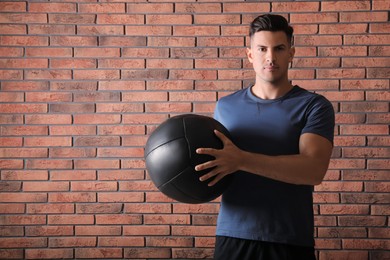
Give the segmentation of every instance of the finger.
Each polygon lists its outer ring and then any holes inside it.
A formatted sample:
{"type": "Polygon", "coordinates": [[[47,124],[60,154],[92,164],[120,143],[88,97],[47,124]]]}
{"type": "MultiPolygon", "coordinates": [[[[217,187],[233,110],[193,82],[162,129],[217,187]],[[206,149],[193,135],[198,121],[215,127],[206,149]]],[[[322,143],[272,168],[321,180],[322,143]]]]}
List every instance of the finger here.
{"type": "Polygon", "coordinates": [[[217,130],[214,130],[215,135],[221,140],[223,144],[225,144],[231,140],[225,136],[227,135],[225,135],[221,132],[217,130]]]}
{"type": "Polygon", "coordinates": [[[219,174],[217,175],[216,175],[214,179],[208,183],[208,186],[212,186],[219,182],[225,175],[223,174],[219,174]]]}
{"type": "Polygon", "coordinates": [[[215,162],[213,161],[209,161],[207,162],[206,162],[202,164],[196,165],[195,168],[196,171],[200,171],[208,169],[216,166],[215,162]]]}
{"type": "Polygon", "coordinates": [[[211,148],[198,148],[197,150],[196,148],[196,153],[199,154],[203,154],[214,155],[216,151],[215,149],[211,148]]]}

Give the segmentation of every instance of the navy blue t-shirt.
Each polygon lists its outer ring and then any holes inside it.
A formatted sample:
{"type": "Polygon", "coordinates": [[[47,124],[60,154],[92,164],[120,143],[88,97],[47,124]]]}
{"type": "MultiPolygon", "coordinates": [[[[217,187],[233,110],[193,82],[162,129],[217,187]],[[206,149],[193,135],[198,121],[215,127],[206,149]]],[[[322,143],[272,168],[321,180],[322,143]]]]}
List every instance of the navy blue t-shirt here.
{"type": "MultiPolygon", "coordinates": [[[[239,91],[218,100],[214,117],[228,129],[235,145],[246,151],[268,155],[290,155],[299,153],[299,140],[301,135],[305,133],[313,133],[324,137],[333,143],[334,127],[334,111],[330,102],[322,96],[295,86],[281,98],[269,100],[264,100],[257,97],[251,92],[251,87],[239,91]]],[[[233,183],[223,195],[217,226],[217,235],[305,246],[314,246],[313,200],[312,196],[313,186],[289,184],[242,171],[233,174],[233,183]]]]}

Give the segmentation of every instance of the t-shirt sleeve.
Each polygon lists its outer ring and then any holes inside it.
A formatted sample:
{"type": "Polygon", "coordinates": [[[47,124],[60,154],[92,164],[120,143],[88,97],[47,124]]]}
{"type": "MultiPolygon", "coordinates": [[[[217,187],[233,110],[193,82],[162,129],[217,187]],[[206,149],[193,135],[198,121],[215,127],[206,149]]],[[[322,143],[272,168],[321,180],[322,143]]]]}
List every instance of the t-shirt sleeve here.
{"type": "Polygon", "coordinates": [[[302,134],[305,133],[310,133],[317,134],[326,138],[333,144],[334,135],[335,119],[335,115],[334,110],[332,104],[324,97],[320,95],[314,98],[310,105],[306,115],[306,124],[302,130],[302,134]]]}

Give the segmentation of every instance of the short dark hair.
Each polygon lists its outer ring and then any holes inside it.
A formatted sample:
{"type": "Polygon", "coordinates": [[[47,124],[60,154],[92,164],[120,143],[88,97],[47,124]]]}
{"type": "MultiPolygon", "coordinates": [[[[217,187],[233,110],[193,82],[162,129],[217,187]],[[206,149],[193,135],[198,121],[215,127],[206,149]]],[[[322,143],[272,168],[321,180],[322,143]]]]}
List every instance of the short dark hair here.
{"type": "Polygon", "coordinates": [[[284,17],[280,15],[270,14],[265,14],[259,16],[253,20],[250,26],[249,35],[251,39],[256,32],[263,31],[273,31],[271,32],[280,31],[284,31],[287,36],[287,38],[290,44],[292,44],[293,32],[293,28],[289,25],[287,21],[284,17]]]}

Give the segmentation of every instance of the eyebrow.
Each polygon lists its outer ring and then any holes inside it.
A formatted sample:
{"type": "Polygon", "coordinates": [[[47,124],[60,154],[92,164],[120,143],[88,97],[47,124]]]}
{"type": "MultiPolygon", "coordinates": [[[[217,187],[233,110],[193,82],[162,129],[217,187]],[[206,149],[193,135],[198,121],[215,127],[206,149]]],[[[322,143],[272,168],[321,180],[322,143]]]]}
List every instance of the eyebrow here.
{"type": "MultiPolygon", "coordinates": [[[[275,46],[270,46],[273,48],[282,47],[286,47],[286,45],[284,44],[280,44],[275,46]]],[[[269,48],[269,46],[259,45],[257,45],[258,48],[261,47],[269,48]]]]}

